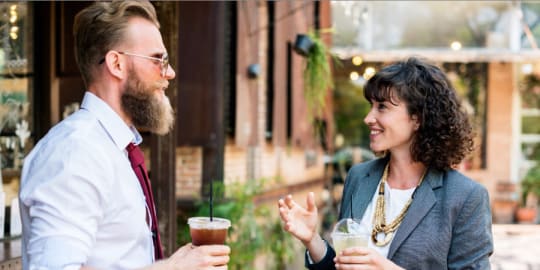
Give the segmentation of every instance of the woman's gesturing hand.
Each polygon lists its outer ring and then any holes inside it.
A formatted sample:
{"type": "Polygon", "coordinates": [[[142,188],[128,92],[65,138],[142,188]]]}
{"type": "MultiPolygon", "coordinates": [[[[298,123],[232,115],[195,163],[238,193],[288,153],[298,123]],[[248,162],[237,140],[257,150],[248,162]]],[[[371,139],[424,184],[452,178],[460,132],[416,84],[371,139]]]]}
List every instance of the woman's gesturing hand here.
{"type": "Polygon", "coordinates": [[[316,206],[313,192],[310,192],[306,199],[307,209],[301,206],[292,199],[292,195],[287,195],[284,199],[280,199],[278,202],[280,216],[284,224],[284,229],[300,240],[307,246],[317,233],[318,212],[316,206]]]}

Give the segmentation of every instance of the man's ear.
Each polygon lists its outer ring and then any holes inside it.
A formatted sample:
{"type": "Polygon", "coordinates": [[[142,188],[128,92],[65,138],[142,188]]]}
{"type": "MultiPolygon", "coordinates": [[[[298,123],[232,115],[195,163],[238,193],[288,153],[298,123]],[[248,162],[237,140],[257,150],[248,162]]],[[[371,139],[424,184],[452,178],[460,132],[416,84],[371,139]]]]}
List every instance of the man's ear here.
{"type": "Polygon", "coordinates": [[[114,51],[109,51],[105,56],[105,60],[104,64],[105,64],[107,69],[112,76],[117,78],[121,80],[125,77],[126,71],[126,67],[127,63],[125,63],[125,59],[121,57],[119,53],[114,51]]]}

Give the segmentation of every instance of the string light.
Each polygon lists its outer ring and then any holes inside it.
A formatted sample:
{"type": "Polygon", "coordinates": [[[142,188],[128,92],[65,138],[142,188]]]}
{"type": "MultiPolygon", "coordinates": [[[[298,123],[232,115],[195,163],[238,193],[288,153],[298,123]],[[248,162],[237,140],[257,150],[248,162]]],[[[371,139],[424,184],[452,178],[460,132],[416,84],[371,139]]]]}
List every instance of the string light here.
{"type": "Polygon", "coordinates": [[[363,77],[365,80],[369,80],[374,74],[375,76],[376,71],[375,68],[371,67],[367,67],[364,72],[363,77]]]}
{"type": "Polygon", "coordinates": [[[450,46],[452,50],[456,51],[461,49],[462,48],[462,44],[458,41],[453,41],[450,46]]]}
{"type": "Polygon", "coordinates": [[[361,65],[363,61],[361,57],[359,56],[354,56],[352,59],[352,61],[353,65],[358,66],[360,66],[361,65]]]}
{"type": "Polygon", "coordinates": [[[19,37],[18,36],[19,27],[13,24],[17,23],[18,17],[17,5],[11,5],[9,9],[9,21],[11,25],[9,33],[10,38],[14,40],[15,40],[19,37]]]}
{"type": "Polygon", "coordinates": [[[358,72],[354,71],[352,71],[349,76],[352,81],[355,81],[359,79],[359,75],[358,72]]]}
{"type": "Polygon", "coordinates": [[[18,38],[18,30],[19,30],[18,26],[12,26],[10,29],[10,35],[11,39],[13,39],[14,40],[18,38]]]}
{"type": "Polygon", "coordinates": [[[12,23],[12,24],[16,22],[18,18],[18,16],[16,12],[11,11],[10,14],[11,12],[10,16],[10,20],[9,18],[10,23],[12,23]]]}

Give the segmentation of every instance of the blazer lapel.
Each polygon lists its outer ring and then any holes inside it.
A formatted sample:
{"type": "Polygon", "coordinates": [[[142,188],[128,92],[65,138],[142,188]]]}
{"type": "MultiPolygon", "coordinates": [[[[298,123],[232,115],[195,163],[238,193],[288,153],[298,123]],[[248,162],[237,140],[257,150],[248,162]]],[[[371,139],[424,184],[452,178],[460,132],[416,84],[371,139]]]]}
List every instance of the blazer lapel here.
{"type": "Polygon", "coordinates": [[[419,223],[436,203],[436,198],[433,189],[442,186],[442,174],[431,169],[425,177],[426,178],[417,190],[412,203],[407,213],[399,227],[396,233],[389,249],[388,258],[391,259],[396,251],[401,245],[405,239],[409,236],[419,223]]]}
{"type": "Polygon", "coordinates": [[[355,219],[359,219],[363,217],[365,211],[371,200],[374,193],[375,193],[385,165],[387,161],[383,158],[382,158],[375,161],[371,167],[365,174],[359,175],[352,179],[351,180],[351,186],[346,188],[343,197],[342,204],[339,219],[350,217],[351,211],[355,219]]]}
{"type": "MultiPolygon", "coordinates": [[[[364,179],[362,179],[363,183],[360,188],[355,188],[351,194],[354,194],[353,208],[351,210],[355,218],[362,218],[367,207],[371,201],[373,195],[376,191],[380,178],[383,175],[372,172],[370,174],[366,175],[364,179]]],[[[353,198],[349,198],[349,202],[353,198]]]]}

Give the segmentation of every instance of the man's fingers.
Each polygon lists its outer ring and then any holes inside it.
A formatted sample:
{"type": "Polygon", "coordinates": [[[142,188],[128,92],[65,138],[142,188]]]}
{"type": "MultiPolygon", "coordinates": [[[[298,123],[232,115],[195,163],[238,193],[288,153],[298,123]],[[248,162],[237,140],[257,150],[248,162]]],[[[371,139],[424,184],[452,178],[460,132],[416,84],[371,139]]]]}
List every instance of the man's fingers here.
{"type": "Polygon", "coordinates": [[[204,245],[200,246],[195,247],[200,253],[212,256],[222,256],[230,254],[230,249],[228,246],[224,245],[204,245]]]}
{"type": "Polygon", "coordinates": [[[210,264],[213,266],[221,266],[225,265],[229,262],[230,258],[228,255],[223,255],[225,256],[214,256],[210,257],[210,264]]]}
{"type": "Polygon", "coordinates": [[[209,254],[213,256],[217,256],[226,255],[230,254],[230,247],[225,245],[207,245],[208,253],[209,254]]]}

